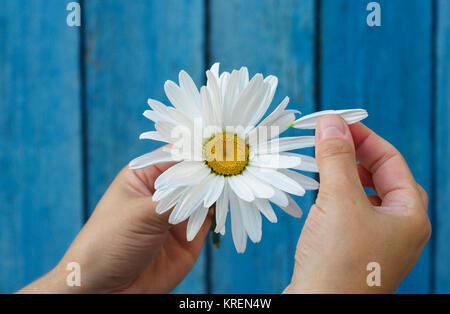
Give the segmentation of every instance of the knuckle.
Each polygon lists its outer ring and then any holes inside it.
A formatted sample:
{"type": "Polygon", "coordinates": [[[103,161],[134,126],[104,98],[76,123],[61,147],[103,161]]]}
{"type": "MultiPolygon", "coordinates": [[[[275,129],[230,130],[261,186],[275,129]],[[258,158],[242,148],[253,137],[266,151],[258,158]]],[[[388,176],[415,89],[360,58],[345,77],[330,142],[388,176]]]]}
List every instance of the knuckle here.
{"type": "Polygon", "coordinates": [[[429,199],[428,196],[427,192],[425,190],[421,185],[417,184],[418,189],[421,196],[425,203],[426,204],[428,204],[429,199]]]}
{"type": "Polygon", "coordinates": [[[432,229],[431,223],[429,219],[427,214],[421,210],[413,215],[414,216],[410,217],[412,220],[411,232],[419,239],[420,243],[427,243],[431,235],[432,229]]]}
{"type": "Polygon", "coordinates": [[[334,138],[332,139],[326,140],[321,143],[318,148],[318,153],[321,158],[332,158],[337,156],[348,155],[354,155],[354,148],[352,144],[348,141],[344,139],[338,138],[334,138]]]}

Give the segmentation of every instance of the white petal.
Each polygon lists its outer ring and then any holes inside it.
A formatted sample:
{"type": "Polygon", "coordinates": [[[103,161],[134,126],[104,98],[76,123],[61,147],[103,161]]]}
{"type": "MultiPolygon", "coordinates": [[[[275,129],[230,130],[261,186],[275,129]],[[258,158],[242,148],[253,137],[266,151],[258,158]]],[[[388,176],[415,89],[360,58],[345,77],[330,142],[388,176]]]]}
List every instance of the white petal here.
{"type": "Polygon", "coordinates": [[[159,133],[160,132],[154,131],[148,131],[150,132],[145,132],[140,135],[139,139],[145,139],[158,141],[167,143],[166,139],[163,138],[159,133]]]}
{"type": "Polygon", "coordinates": [[[287,197],[288,195],[282,191],[276,188],[274,188],[275,193],[273,197],[269,199],[270,201],[278,206],[283,207],[288,206],[289,202],[288,198],[287,197]]]}
{"type": "Polygon", "coordinates": [[[157,202],[169,195],[171,195],[178,188],[167,188],[165,189],[159,189],[155,190],[155,192],[152,197],[152,200],[155,202],[157,202]]]}
{"type": "Polygon", "coordinates": [[[191,99],[185,94],[184,90],[171,81],[166,81],[164,88],[167,96],[170,101],[174,106],[174,107],[191,117],[199,117],[199,109],[192,99],[191,99]]]}
{"type": "Polygon", "coordinates": [[[151,109],[157,112],[164,112],[166,111],[168,107],[162,103],[156,100],[148,98],[147,102],[151,109]]]}
{"type": "Polygon", "coordinates": [[[200,108],[200,95],[196,85],[188,73],[183,70],[179,72],[179,78],[180,86],[188,97],[193,100],[194,104],[196,105],[199,110],[200,108]]]}
{"type": "Polygon", "coordinates": [[[263,214],[270,222],[275,223],[277,222],[277,217],[269,201],[264,199],[256,199],[254,202],[255,205],[263,214]]]}
{"type": "Polygon", "coordinates": [[[228,84],[230,79],[230,73],[226,72],[223,72],[220,77],[219,80],[219,86],[221,93],[221,101],[223,105],[224,101],[228,84]]]}
{"type": "Polygon", "coordinates": [[[270,198],[275,194],[274,190],[271,185],[259,180],[248,171],[244,171],[242,175],[242,179],[246,182],[247,186],[251,189],[256,198],[261,198],[266,199],[270,198]]]}
{"type": "Polygon", "coordinates": [[[250,165],[253,166],[265,168],[292,168],[298,166],[301,162],[301,158],[295,156],[291,156],[274,154],[258,155],[254,156],[250,161],[250,165]]]}
{"type": "Polygon", "coordinates": [[[210,175],[196,186],[192,187],[191,189],[187,189],[184,195],[180,201],[179,201],[169,217],[169,224],[177,224],[187,219],[202,203],[204,199],[208,193],[210,188],[210,183],[214,175],[210,174],[210,175]]]}
{"type": "Polygon", "coordinates": [[[186,228],[187,237],[187,241],[192,241],[198,233],[203,224],[208,213],[208,208],[206,208],[202,206],[199,207],[190,217],[188,221],[187,230],[186,228]]]}
{"type": "Polygon", "coordinates": [[[208,176],[211,172],[209,168],[205,164],[201,162],[189,161],[183,161],[171,167],[162,173],[156,180],[154,184],[156,190],[157,189],[172,188],[180,186],[186,186],[198,184],[202,180],[208,176]]]}
{"type": "Polygon", "coordinates": [[[264,143],[260,143],[252,150],[260,154],[271,154],[293,150],[311,147],[315,146],[315,136],[299,136],[297,137],[287,137],[277,138],[264,143]]]}
{"type": "Polygon", "coordinates": [[[202,113],[203,125],[206,126],[214,125],[215,123],[215,117],[213,112],[213,108],[212,101],[210,97],[210,94],[206,86],[202,86],[200,91],[201,97],[202,109],[202,113]]]}
{"type": "Polygon", "coordinates": [[[218,79],[219,77],[219,73],[220,63],[217,62],[213,64],[210,70],[218,79]]]}
{"type": "Polygon", "coordinates": [[[155,123],[155,128],[161,136],[163,138],[167,140],[167,142],[172,143],[178,140],[177,138],[173,138],[172,135],[172,131],[176,125],[175,122],[170,122],[166,120],[161,120],[155,123]]]}
{"type": "Polygon", "coordinates": [[[174,156],[170,153],[165,151],[159,150],[148,153],[137,158],[131,161],[129,164],[130,169],[135,170],[144,168],[157,164],[170,162],[174,161],[174,156]]]}
{"type": "Polygon", "coordinates": [[[225,126],[229,126],[232,125],[232,114],[233,108],[239,94],[239,71],[234,70],[231,75],[226,89],[224,101],[223,105],[224,123],[225,126]]]}
{"type": "Polygon", "coordinates": [[[232,176],[228,178],[228,182],[231,188],[238,197],[248,202],[252,202],[255,198],[251,190],[247,185],[243,178],[242,180],[242,175],[238,175],[236,176],[232,176]]]}
{"type": "Polygon", "coordinates": [[[239,90],[240,92],[244,90],[247,86],[249,83],[249,73],[247,67],[243,66],[239,71],[239,90]]]}
{"type": "Polygon", "coordinates": [[[253,242],[256,243],[260,242],[262,234],[262,220],[261,215],[258,209],[251,203],[246,202],[240,199],[239,202],[240,208],[243,224],[246,230],[248,235],[253,242]]]}
{"type": "Polygon", "coordinates": [[[204,200],[204,207],[209,208],[216,202],[221,194],[222,194],[224,187],[225,180],[223,176],[214,175],[214,177],[210,184],[211,188],[209,192],[206,196],[204,200]]]}
{"type": "Polygon", "coordinates": [[[292,171],[285,169],[280,169],[279,171],[294,180],[304,188],[307,190],[315,190],[319,189],[319,183],[314,179],[294,171],[292,171]]]}
{"type": "Polygon", "coordinates": [[[249,125],[253,125],[258,123],[267,111],[273,99],[278,83],[278,78],[272,75],[270,75],[264,79],[264,81],[267,86],[267,92],[259,107],[255,112],[253,117],[251,119],[249,125]]]}
{"type": "Polygon", "coordinates": [[[229,210],[228,207],[229,197],[228,184],[226,179],[225,182],[224,187],[222,193],[218,199],[216,203],[215,209],[216,223],[216,227],[215,232],[217,233],[221,231],[225,226],[227,214],[229,210]]]}
{"type": "Polygon", "coordinates": [[[244,227],[240,210],[237,196],[230,191],[230,208],[231,222],[232,236],[237,252],[241,253],[245,252],[247,240],[247,234],[244,227]]]}
{"type": "Polygon", "coordinates": [[[291,126],[295,119],[295,113],[292,112],[292,110],[285,111],[276,119],[270,124],[266,125],[260,125],[253,129],[248,135],[249,140],[251,144],[263,144],[269,140],[278,136],[286,130],[287,130],[290,124],[291,126]],[[250,139],[258,139],[258,141],[251,142],[250,139]]]}
{"type": "Polygon", "coordinates": [[[289,97],[285,97],[278,107],[267,117],[258,125],[262,126],[267,125],[272,125],[274,121],[280,117],[283,113],[289,102],[289,97]]]}
{"type": "Polygon", "coordinates": [[[270,88],[271,90],[270,84],[263,81],[259,88],[255,91],[250,101],[245,104],[246,105],[240,108],[240,113],[239,117],[240,121],[239,125],[247,126],[251,126],[255,125],[263,116],[267,109],[267,98],[270,97],[270,88]]]}
{"type": "Polygon", "coordinates": [[[319,119],[325,115],[335,114],[341,116],[348,124],[352,124],[360,121],[368,117],[367,111],[363,109],[351,109],[347,110],[328,110],[312,113],[314,114],[307,115],[299,119],[294,122],[294,128],[305,129],[315,129],[319,119]]]}
{"type": "Polygon", "coordinates": [[[302,216],[302,210],[294,200],[293,198],[288,195],[287,194],[288,201],[289,199],[289,204],[286,206],[280,206],[280,208],[290,215],[297,218],[301,218],[302,216]]]}
{"type": "Polygon", "coordinates": [[[274,187],[282,190],[291,194],[302,196],[305,194],[305,189],[299,184],[295,181],[284,174],[272,169],[248,166],[247,168],[253,175],[262,180],[270,184],[274,187]]]}
{"type": "Polygon", "coordinates": [[[165,116],[159,112],[154,111],[150,110],[145,110],[143,114],[146,118],[154,122],[157,122],[163,120],[163,121],[166,120],[165,116]]]}
{"type": "Polygon", "coordinates": [[[271,137],[269,138],[273,138],[281,134],[288,129],[290,125],[294,122],[295,118],[295,114],[288,110],[289,111],[284,111],[278,118],[271,123],[271,129],[276,128],[276,132],[271,131],[271,137]]]}
{"type": "Polygon", "coordinates": [[[174,190],[163,198],[161,198],[157,206],[156,207],[156,211],[159,215],[169,210],[175,206],[178,202],[185,191],[186,189],[185,187],[181,187],[174,190]]]}
{"type": "Polygon", "coordinates": [[[219,89],[218,83],[215,76],[209,71],[207,71],[206,74],[208,79],[207,84],[209,92],[210,92],[211,98],[212,109],[211,112],[213,115],[210,119],[212,121],[216,124],[222,126],[222,110],[221,97],[221,93],[219,89]]]}
{"type": "Polygon", "coordinates": [[[181,111],[174,108],[168,108],[167,113],[167,114],[171,116],[176,123],[178,125],[182,125],[188,128],[189,128],[192,132],[194,128],[193,125],[193,120],[189,117],[183,113],[181,111]]]}
{"type": "Polygon", "coordinates": [[[263,78],[261,74],[256,74],[245,88],[241,93],[237,101],[233,106],[232,121],[234,126],[240,126],[238,125],[248,126],[241,123],[244,121],[242,111],[252,100],[257,92],[263,85],[263,78]]]}
{"type": "Polygon", "coordinates": [[[300,165],[293,167],[293,169],[311,172],[319,172],[318,166],[316,161],[313,157],[305,155],[292,153],[281,153],[284,155],[296,156],[300,157],[302,161],[300,165]]]}

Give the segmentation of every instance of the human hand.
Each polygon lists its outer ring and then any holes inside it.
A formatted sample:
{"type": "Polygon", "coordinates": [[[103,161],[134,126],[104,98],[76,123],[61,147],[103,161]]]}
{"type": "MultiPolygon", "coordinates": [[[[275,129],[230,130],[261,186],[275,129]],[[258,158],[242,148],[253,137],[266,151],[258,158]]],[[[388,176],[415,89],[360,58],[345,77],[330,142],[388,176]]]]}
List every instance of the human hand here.
{"type": "Polygon", "coordinates": [[[155,212],[156,203],[151,200],[154,189],[153,183],[161,173],[171,166],[171,164],[162,164],[132,172],[127,166],[116,178],[98,204],[94,212],[61,261],[50,273],[19,292],[80,293],[113,293],[117,292],[134,293],[168,293],[180,283],[192,268],[200,253],[212,219],[212,212],[208,215],[196,238],[191,242],[186,242],[186,222],[173,226],[168,223],[170,211],[160,215],[155,212]],[[66,278],[69,273],[65,267],[72,262],[78,262],[81,267],[81,287],[67,287],[66,278]]]}
{"type": "Polygon", "coordinates": [[[349,126],[338,116],[326,116],[320,120],[316,135],[316,158],[320,172],[320,189],[315,205],[311,208],[297,246],[295,267],[291,284],[286,288],[285,293],[393,293],[404,278],[413,268],[431,234],[431,227],[427,214],[428,198],[423,188],[416,183],[404,159],[394,147],[360,123],[349,126]],[[369,272],[365,269],[370,262],[377,262],[381,268],[381,287],[369,287],[365,281],[369,272]],[[377,195],[367,196],[362,186],[373,188],[377,195]],[[355,157],[359,160],[359,165],[355,161],[355,157]]]}

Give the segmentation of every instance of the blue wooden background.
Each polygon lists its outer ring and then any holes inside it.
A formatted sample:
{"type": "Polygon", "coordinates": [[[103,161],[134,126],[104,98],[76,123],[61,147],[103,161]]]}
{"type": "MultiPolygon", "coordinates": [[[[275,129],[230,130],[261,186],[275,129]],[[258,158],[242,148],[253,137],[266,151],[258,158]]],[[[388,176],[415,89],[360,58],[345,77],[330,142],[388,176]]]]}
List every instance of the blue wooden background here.
{"type": "MultiPolygon", "coordinates": [[[[394,144],[405,156],[417,180],[429,193],[433,235],[415,269],[400,287],[399,292],[450,292],[450,175],[449,171],[450,33],[450,0],[379,0],[382,11],[382,27],[369,28],[366,23],[368,0],[82,0],[82,27],[68,27],[66,23],[68,0],[0,0],[0,292],[13,292],[51,269],[61,257],[118,171],[132,158],[154,148],[158,145],[139,141],[137,136],[150,125],[141,115],[148,97],[164,100],[163,84],[166,79],[176,80],[179,69],[186,69],[198,84],[204,83],[204,69],[218,60],[226,71],[247,64],[251,73],[275,74],[281,82],[273,106],[286,95],[291,96],[291,105],[306,113],[329,108],[367,108],[370,114],[367,124],[394,144]]],[[[194,269],[175,292],[250,293],[277,293],[282,291],[290,280],[296,243],[305,219],[296,220],[280,212],[278,224],[263,223],[263,241],[258,245],[250,244],[245,255],[236,255],[229,230],[218,251],[207,245],[194,269]]],[[[306,213],[313,202],[314,194],[297,200],[306,213]]]]}

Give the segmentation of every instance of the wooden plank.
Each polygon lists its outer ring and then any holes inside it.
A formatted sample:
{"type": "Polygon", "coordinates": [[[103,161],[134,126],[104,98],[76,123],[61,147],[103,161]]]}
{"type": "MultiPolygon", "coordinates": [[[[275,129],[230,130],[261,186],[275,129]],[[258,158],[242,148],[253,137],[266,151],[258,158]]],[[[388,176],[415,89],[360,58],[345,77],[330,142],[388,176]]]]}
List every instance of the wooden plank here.
{"type": "Polygon", "coordinates": [[[59,260],[81,227],[82,219],[80,128],[79,29],[68,27],[66,23],[66,2],[57,0],[0,0],[0,113],[0,225],[0,292],[7,293],[17,290],[51,269],[59,260]]]}
{"type": "MultiPolygon", "coordinates": [[[[211,31],[210,35],[211,47],[211,62],[221,62],[223,70],[238,69],[242,66],[248,66],[251,75],[259,73],[276,75],[279,79],[279,87],[270,110],[273,110],[285,96],[289,96],[291,100],[290,108],[298,109],[305,113],[314,112],[314,55],[315,9],[313,0],[297,1],[285,0],[281,1],[235,0],[224,1],[216,0],[211,2],[211,31]]],[[[248,240],[247,251],[242,255],[236,253],[231,236],[230,220],[227,221],[226,235],[221,238],[221,248],[212,252],[211,269],[212,293],[280,293],[290,281],[294,263],[295,248],[305,217],[299,220],[289,216],[280,210],[277,210],[278,224],[270,224],[267,220],[263,224],[263,235],[261,243],[254,245],[248,240]]],[[[311,192],[308,197],[296,199],[300,206],[307,211],[311,205],[311,192]]],[[[299,130],[286,132],[286,136],[299,135],[299,130]]]]}
{"type": "MultiPolygon", "coordinates": [[[[382,27],[369,27],[366,23],[368,0],[323,0],[321,12],[321,53],[322,57],[321,68],[321,96],[323,109],[336,108],[367,108],[370,116],[366,124],[397,147],[407,160],[416,179],[427,191],[431,194],[431,153],[435,149],[431,145],[432,81],[432,1],[424,0],[413,0],[409,1],[391,0],[380,1],[382,16],[382,27]]],[[[398,292],[408,292],[425,293],[430,291],[430,245],[427,245],[416,267],[399,288],[398,292]]]]}
{"type": "MultiPolygon", "coordinates": [[[[88,175],[89,207],[92,211],[99,199],[118,172],[132,159],[139,155],[157,148],[161,144],[147,141],[139,141],[138,137],[141,132],[153,129],[153,125],[141,115],[147,108],[147,98],[154,98],[169,103],[164,94],[164,82],[169,79],[178,81],[178,72],[182,69],[188,70],[197,84],[203,83],[204,72],[203,33],[204,15],[202,0],[172,0],[168,1],[152,0],[142,0],[130,2],[121,0],[98,1],[86,1],[84,5],[86,26],[85,38],[86,95],[88,145],[88,175]]],[[[204,292],[206,279],[204,270],[205,260],[203,255],[191,274],[179,287],[178,292],[204,292]]]]}
{"type": "Polygon", "coordinates": [[[448,244],[448,240],[450,236],[450,225],[449,227],[450,215],[449,207],[450,201],[450,168],[448,164],[450,157],[449,132],[450,128],[450,112],[449,108],[450,90],[450,22],[449,18],[450,14],[450,1],[446,0],[438,0],[437,5],[436,50],[436,102],[435,121],[436,135],[434,151],[436,155],[435,170],[436,174],[435,193],[436,218],[433,225],[436,239],[435,248],[435,276],[434,280],[436,293],[450,293],[450,268],[448,262],[450,259],[450,248],[448,244]]]}

